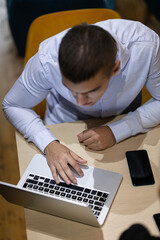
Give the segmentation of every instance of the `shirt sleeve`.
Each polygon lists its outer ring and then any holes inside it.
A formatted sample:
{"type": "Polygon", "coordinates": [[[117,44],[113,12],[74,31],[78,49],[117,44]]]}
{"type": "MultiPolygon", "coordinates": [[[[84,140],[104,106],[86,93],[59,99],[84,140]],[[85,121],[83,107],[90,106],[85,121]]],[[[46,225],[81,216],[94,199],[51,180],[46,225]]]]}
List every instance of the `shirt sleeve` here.
{"type": "Polygon", "coordinates": [[[133,136],[139,133],[143,133],[147,132],[150,128],[157,126],[160,122],[160,57],[159,38],[157,38],[157,43],[154,48],[153,53],[152,60],[151,62],[147,80],[146,83],[146,87],[150,93],[152,97],[150,100],[138,108],[137,109],[137,110],[133,112],[129,112],[126,116],[119,121],[109,124],[108,125],[111,129],[116,139],[117,143],[131,136],[133,136]]]}
{"type": "Polygon", "coordinates": [[[45,70],[42,65],[40,61],[38,53],[30,59],[27,64],[23,72],[19,78],[5,97],[2,104],[3,106],[4,113],[6,117],[20,133],[22,133],[27,140],[33,142],[43,153],[46,146],[52,141],[57,139],[49,130],[44,124],[40,117],[31,109],[39,103],[45,98],[52,87],[52,83],[45,77],[46,75],[45,70]]]}

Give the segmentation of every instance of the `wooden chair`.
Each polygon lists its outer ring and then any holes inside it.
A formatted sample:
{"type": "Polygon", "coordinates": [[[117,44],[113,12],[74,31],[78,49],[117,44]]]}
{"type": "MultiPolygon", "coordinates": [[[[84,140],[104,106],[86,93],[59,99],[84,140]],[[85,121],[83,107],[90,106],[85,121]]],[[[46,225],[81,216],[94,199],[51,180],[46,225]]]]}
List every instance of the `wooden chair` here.
{"type": "MultiPolygon", "coordinates": [[[[89,24],[92,24],[96,22],[111,19],[121,18],[119,14],[116,11],[108,9],[103,8],[99,9],[98,8],[94,9],[87,9],[75,10],[59,12],[48,14],[41,16],[34,20],[29,29],[27,39],[25,57],[24,62],[24,66],[30,58],[38,51],[39,44],[44,40],[60,32],[77,24],[79,24],[85,22],[89,24]]],[[[38,105],[34,107],[34,109],[38,115],[40,115],[43,120],[45,112],[46,105],[46,101],[44,100],[38,105]]]]}

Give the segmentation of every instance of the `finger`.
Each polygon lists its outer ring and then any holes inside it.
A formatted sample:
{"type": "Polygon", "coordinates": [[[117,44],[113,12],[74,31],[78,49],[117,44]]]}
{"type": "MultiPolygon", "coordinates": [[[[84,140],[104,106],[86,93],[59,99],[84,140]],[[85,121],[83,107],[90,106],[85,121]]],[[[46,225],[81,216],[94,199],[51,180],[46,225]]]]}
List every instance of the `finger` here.
{"type": "Polygon", "coordinates": [[[51,165],[50,168],[54,179],[57,184],[61,183],[60,182],[59,178],[58,177],[56,167],[55,169],[54,165],[51,165]]]}
{"type": "Polygon", "coordinates": [[[74,160],[75,159],[77,162],[82,163],[87,163],[87,161],[79,156],[75,153],[71,151],[70,152],[70,153],[74,160]]]}
{"type": "Polygon", "coordinates": [[[62,173],[60,173],[64,180],[67,184],[71,184],[71,182],[74,182],[72,183],[77,184],[77,180],[74,175],[72,171],[71,170],[68,165],[64,165],[62,166],[63,170],[62,173]]]}
{"type": "Polygon", "coordinates": [[[89,147],[87,148],[94,150],[102,150],[99,145],[98,147],[98,144],[94,143],[93,143],[86,146],[89,147]]]}
{"type": "Polygon", "coordinates": [[[69,163],[76,171],[80,176],[83,176],[84,174],[81,168],[77,162],[76,163],[75,159],[71,159],[70,158],[69,163]]]}
{"type": "Polygon", "coordinates": [[[77,181],[74,176],[70,169],[69,169],[68,165],[64,166],[63,164],[62,167],[59,163],[57,166],[57,170],[59,174],[64,181],[67,185],[71,184],[71,183],[70,179],[75,180],[76,180],[76,183],[77,181]],[[70,175],[72,178],[69,179],[68,176],[70,175]]]}
{"type": "Polygon", "coordinates": [[[81,133],[77,135],[79,141],[82,142],[92,136],[92,131],[90,130],[86,130],[81,133]]]}
{"type": "Polygon", "coordinates": [[[93,138],[92,137],[88,138],[88,139],[83,141],[83,144],[86,146],[93,144],[97,143],[95,142],[97,141],[93,138]]]}

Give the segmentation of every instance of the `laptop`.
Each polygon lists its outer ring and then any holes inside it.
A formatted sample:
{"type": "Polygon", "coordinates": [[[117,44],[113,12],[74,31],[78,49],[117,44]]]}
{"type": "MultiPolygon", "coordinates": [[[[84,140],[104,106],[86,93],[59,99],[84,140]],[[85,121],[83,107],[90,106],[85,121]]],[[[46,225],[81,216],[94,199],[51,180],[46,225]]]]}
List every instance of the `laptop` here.
{"type": "Polygon", "coordinates": [[[14,204],[20,205],[26,208],[42,212],[64,218],[97,227],[101,227],[102,226],[111,207],[111,205],[117,192],[122,179],[122,175],[118,173],[112,172],[89,166],[81,165],[84,175],[82,178],[72,169],[77,179],[77,184],[66,185],[62,178],[60,184],[56,184],[52,176],[51,171],[47,163],[45,156],[41,154],[35,154],[17,185],[7,184],[9,183],[0,182],[0,194],[8,201],[14,204]]]}

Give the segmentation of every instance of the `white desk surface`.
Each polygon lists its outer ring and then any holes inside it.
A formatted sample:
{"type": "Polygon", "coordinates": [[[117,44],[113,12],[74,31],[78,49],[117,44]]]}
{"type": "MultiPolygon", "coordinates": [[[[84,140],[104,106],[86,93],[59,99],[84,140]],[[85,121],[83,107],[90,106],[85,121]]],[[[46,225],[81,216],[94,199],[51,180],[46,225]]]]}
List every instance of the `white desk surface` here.
{"type": "MultiPolygon", "coordinates": [[[[104,151],[93,151],[89,150],[78,142],[76,135],[87,128],[95,126],[107,121],[101,120],[89,120],[84,122],[80,121],[71,123],[66,123],[49,126],[49,128],[61,142],[83,158],[87,160],[89,165],[104,169],[121,173],[123,175],[123,179],[117,194],[111,207],[110,211],[102,228],[97,228],[57,217],[34,211],[25,209],[26,227],[28,240],[52,240],[56,239],[73,240],[86,240],[90,239],[95,240],[101,240],[105,239],[110,240],[118,240],[118,238],[123,231],[131,225],[135,223],[140,223],[147,227],[152,234],[158,236],[159,234],[158,230],[153,218],[153,214],[160,212],[158,196],[159,179],[158,172],[160,157],[160,126],[154,128],[145,134],[140,134],[134,137],[128,139],[104,151]],[[146,149],[148,153],[155,180],[155,185],[136,187],[132,186],[126,159],[125,152],[131,150],[136,150],[139,149],[146,149]]],[[[20,173],[22,175],[33,156],[40,151],[31,143],[27,143],[19,133],[16,133],[16,137],[18,153],[20,173]]],[[[117,117],[111,121],[119,120],[119,117],[117,117]]]]}

